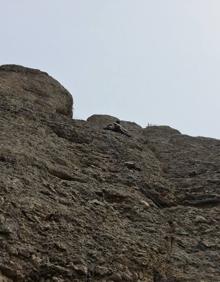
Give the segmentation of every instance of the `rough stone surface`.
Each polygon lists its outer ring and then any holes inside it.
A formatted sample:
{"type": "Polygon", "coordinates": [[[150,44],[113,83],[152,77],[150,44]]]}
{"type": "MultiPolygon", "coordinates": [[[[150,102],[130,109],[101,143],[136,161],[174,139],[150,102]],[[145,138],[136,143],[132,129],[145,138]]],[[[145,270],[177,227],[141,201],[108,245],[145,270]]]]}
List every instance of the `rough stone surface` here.
{"type": "Polygon", "coordinates": [[[55,80],[46,73],[38,70],[15,65],[4,65],[0,67],[0,92],[1,106],[5,108],[5,110],[9,107],[15,111],[34,111],[38,112],[41,111],[53,113],[57,112],[58,113],[72,117],[72,97],[68,91],[57,81],[55,80]]]}
{"type": "Polygon", "coordinates": [[[106,125],[117,119],[109,116],[95,115],[85,121],[72,119],[72,97],[60,84],[45,73],[19,66],[0,66],[0,246],[1,250],[0,263],[0,281],[58,281],[90,281],[183,282],[220,281],[220,153],[220,141],[203,137],[195,138],[183,135],[177,130],[164,126],[150,126],[144,129],[134,123],[124,121],[120,123],[132,134],[130,138],[117,132],[102,130],[106,125]]]}

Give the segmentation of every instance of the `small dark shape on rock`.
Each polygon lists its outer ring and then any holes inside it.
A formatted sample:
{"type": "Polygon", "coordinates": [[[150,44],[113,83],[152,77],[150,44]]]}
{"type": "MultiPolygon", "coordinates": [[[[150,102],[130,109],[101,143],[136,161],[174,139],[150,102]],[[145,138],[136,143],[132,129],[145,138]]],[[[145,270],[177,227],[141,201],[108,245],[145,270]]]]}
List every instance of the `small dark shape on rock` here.
{"type": "Polygon", "coordinates": [[[105,130],[109,130],[120,133],[129,137],[131,137],[131,136],[125,128],[121,125],[119,120],[116,121],[116,122],[109,124],[105,127],[104,128],[105,130]]]}
{"type": "Polygon", "coordinates": [[[136,171],[141,171],[140,167],[137,166],[135,162],[129,161],[128,161],[124,163],[126,167],[128,167],[129,169],[138,170],[136,171]]]}

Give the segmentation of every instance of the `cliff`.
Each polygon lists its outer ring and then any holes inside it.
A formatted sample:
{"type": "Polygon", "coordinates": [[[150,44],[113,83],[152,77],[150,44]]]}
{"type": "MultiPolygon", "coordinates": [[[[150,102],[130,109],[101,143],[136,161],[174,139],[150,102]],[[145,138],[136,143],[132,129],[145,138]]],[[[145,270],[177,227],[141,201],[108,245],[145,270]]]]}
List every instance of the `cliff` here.
{"type": "Polygon", "coordinates": [[[73,98],[66,89],[46,73],[36,70],[14,65],[0,66],[0,246],[1,250],[0,263],[0,281],[38,281],[42,282],[85,281],[100,281],[172,282],[193,281],[197,282],[220,281],[220,141],[209,138],[187,136],[167,126],[152,126],[143,129],[135,123],[122,121],[120,125],[127,130],[132,137],[110,130],[103,129],[109,124],[117,121],[115,117],[104,115],[93,115],[87,121],[72,119],[73,98]]]}

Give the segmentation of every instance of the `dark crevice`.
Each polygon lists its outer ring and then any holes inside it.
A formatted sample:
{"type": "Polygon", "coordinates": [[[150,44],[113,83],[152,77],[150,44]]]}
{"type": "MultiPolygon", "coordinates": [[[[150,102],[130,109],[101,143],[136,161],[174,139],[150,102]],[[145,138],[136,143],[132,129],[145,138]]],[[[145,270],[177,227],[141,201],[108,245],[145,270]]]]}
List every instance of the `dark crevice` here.
{"type": "Polygon", "coordinates": [[[204,208],[219,206],[220,204],[220,197],[215,197],[217,198],[210,198],[197,200],[189,201],[185,201],[181,204],[184,206],[192,206],[204,208]]]}
{"type": "Polygon", "coordinates": [[[210,198],[212,199],[206,199],[190,201],[184,201],[180,203],[181,202],[176,203],[166,207],[165,208],[182,207],[189,207],[206,208],[213,208],[219,206],[220,206],[220,198],[215,198],[217,199],[210,198]]]}
{"type": "Polygon", "coordinates": [[[154,203],[157,207],[161,209],[166,208],[172,207],[173,206],[172,203],[168,202],[166,199],[162,199],[158,194],[152,191],[147,191],[143,188],[140,188],[141,192],[154,203]]]}

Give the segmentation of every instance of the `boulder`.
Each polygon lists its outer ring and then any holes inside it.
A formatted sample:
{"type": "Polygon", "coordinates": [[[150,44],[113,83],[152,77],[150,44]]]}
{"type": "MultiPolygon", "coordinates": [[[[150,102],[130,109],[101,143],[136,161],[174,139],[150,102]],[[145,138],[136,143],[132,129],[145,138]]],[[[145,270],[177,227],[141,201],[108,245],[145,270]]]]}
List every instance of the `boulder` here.
{"type": "MultiPolygon", "coordinates": [[[[46,72],[42,72],[39,70],[16,65],[2,65],[0,68],[0,93],[1,105],[5,100],[10,101],[10,107],[17,111],[22,109],[34,111],[40,111],[50,113],[59,113],[67,116],[72,117],[72,112],[73,102],[71,94],[57,81],[50,76],[46,72]]],[[[3,103],[6,105],[7,102],[3,103]]]]}

